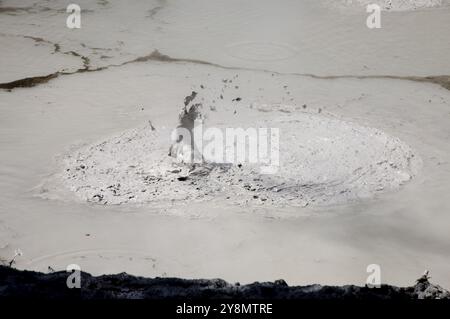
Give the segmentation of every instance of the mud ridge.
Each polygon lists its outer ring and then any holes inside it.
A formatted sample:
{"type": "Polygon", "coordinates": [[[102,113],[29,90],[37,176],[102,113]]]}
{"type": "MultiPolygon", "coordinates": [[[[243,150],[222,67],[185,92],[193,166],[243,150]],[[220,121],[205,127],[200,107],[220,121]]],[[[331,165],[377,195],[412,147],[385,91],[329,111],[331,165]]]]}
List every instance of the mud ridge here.
{"type": "Polygon", "coordinates": [[[53,46],[53,50],[52,55],[57,53],[61,54],[70,55],[78,58],[82,61],[83,67],[72,72],[67,72],[59,71],[46,75],[42,76],[28,77],[21,79],[15,80],[10,82],[0,83],[0,89],[4,89],[10,91],[16,88],[28,88],[32,87],[49,82],[51,80],[56,78],[60,75],[67,75],[71,74],[84,72],[89,71],[96,71],[104,69],[103,67],[98,68],[94,69],[90,69],[90,59],[72,50],[70,51],[62,51],[61,47],[58,43],[54,43],[40,37],[30,36],[25,35],[25,36],[7,34],[1,33],[0,35],[5,36],[10,36],[21,37],[35,41],[37,43],[45,43],[53,46]]]}
{"type": "MultiPolygon", "coordinates": [[[[55,78],[59,75],[68,75],[76,73],[102,71],[114,67],[120,67],[128,64],[153,61],[167,63],[187,63],[210,66],[228,70],[251,71],[269,73],[279,75],[286,75],[308,77],[319,79],[325,79],[329,80],[338,79],[385,79],[404,80],[418,82],[425,82],[439,85],[445,89],[450,90],[450,75],[426,76],[405,76],[383,75],[324,75],[324,76],[306,73],[285,73],[263,69],[225,66],[210,62],[201,60],[184,58],[174,58],[161,53],[157,49],[149,54],[135,59],[118,64],[112,64],[108,66],[100,67],[94,69],[90,68],[90,63],[89,58],[81,55],[74,51],[61,52],[58,44],[55,44],[55,52],[60,52],[64,54],[70,54],[81,58],[83,62],[83,68],[77,70],[73,72],[63,72],[59,71],[47,76],[40,76],[22,79],[6,83],[0,83],[0,88],[11,90],[18,87],[30,87],[45,83],[55,78]],[[27,85],[22,85],[24,83],[27,85]]],[[[37,41],[52,43],[40,38],[33,38],[37,41]]]]}
{"type": "Polygon", "coordinates": [[[0,88],[3,89],[11,91],[12,89],[17,88],[27,88],[35,86],[41,84],[46,83],[52,79],[58,77],[60,73],[56,72],[48,75],[42,76],[30,77],[17,80],[10,82],[4,83],[0,83],[0,88]]]}

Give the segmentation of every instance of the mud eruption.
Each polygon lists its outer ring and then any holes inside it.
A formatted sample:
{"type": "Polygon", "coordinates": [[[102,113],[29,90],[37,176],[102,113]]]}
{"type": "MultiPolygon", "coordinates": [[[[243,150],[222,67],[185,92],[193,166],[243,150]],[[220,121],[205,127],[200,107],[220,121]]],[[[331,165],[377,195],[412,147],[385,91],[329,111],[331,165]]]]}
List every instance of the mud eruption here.
{"type": "MultiPolygon", "coordinates": [[[[218,111],[208,120],[209,126],[224,130],[231,126],[242,128],[257,127],[276,127],[280,129],[279,166],[274,174],[262,174],[257,164],[247,162],[225,163],[216,163],[202,159],[201,163],[192,163],[193,153],[198,152],[193,143],[177,136],[172,144],[170,140],[173,133],[170,129],[154,128],[151,122],[138,128],[127,131],[94,144],[82,147],[64,158],[61,171],[45,183],[41,196],[49,198],[71,198],[74,194],[83,201],[105,204],[137,204],[150,203],[163,206],[186,200],[216,200],[224,203],[285,206],[331,205],[373,197],[380,193],[396,189],[415,176],[421,165],[421,160],[409,146],[377,129],[366,127],[339,119],[332,115],[308,111],[303,108],[285,106],[289,114],[273,116],[264,112],[264,105],[250,108],[249,115],[237,122],[225,123],[216,120],[226,116],[227,110],[218,111]]],[[[195,103],[196,93],[192,92],[185,100],[178,127],[193,132],[193,121],[206,118],[201,113],[201,103],[195,103]]]]}

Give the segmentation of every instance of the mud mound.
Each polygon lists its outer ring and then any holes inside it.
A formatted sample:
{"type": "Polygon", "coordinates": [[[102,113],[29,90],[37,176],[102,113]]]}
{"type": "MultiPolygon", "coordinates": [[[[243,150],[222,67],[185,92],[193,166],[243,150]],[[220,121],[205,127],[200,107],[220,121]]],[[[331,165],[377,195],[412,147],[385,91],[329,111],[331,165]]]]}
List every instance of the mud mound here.
{"type": "MultiPolygon", "coordinates": [[[[98,143],[82,147],[64,158],[62,171],[54,176],[51,182],[46,184],[47,195],[52,197],[63,189],[67,189],[83,201],[105,204],[147,203],[167,205],[177,201],[193,200],[198,201],[215,199],[240,205],[245,204],[302,206],[335,204],[372,197],[381,192],[395,189],[415,176],[422,163],[411,148],[398,139],[389,136],[381,131],[319,114],[300,113],[257,120],[253,118],[232,125],[244,129],[251,127],[275,127],[279,129],[279,162],[271,174],[262,173],[261,165],[247,162],[215,162],[207,159],[201,163],[187,164],[169,154],[171,130],[154,129],[151,123],[117,135],[98,143]]],[[[216,125],[215,129],[227,130],[227,125],[216,125]]]]}

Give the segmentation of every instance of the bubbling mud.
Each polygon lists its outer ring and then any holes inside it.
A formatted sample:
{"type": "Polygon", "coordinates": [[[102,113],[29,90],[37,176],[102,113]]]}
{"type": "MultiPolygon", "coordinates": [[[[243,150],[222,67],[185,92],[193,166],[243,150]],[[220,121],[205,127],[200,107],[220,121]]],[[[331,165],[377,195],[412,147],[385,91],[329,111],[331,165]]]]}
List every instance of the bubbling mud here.
{"type": "MultiPolygon", "coordinates": [[[[410,147],[397,138],[392,137],[377,129],[365,127],[324,114],[300,112],[274,116],[260,117],[242,117],[239,123],[233,122],[233,126],[242,128],[257,127],[276,127],[280,131],[278,168],[271,174],[262,174],[259,163],[239,162],[220,163],[205,160],[200,163],[191,163],[180,160],[179,152],[173,151],[179,141],[170,146],[171,129],[155,129],[151,123],[122,133],[94,144],[81,147],[64,158],[61,171],[46,182],[42,196],[55,198],[62,194],[74,195],[82,201],[107,205],[126,204],[144,204],[148,203],[166,205],[188,200],[193,201],[220,200],[226,203],[241,205],[247,204],[281,206],[292,206],[329,205],[371,198],[382,192],[397,189],[416,175],[421,167],[421,160],[410,147]]],[[[191,101],[186,102],[180,118],[180,126],[191,127],[193,106],[197,118],[199,104],[188,105],[191,101]]],[[[225,129],[231,125],[215,124],[215,129],[225,129]]]]}

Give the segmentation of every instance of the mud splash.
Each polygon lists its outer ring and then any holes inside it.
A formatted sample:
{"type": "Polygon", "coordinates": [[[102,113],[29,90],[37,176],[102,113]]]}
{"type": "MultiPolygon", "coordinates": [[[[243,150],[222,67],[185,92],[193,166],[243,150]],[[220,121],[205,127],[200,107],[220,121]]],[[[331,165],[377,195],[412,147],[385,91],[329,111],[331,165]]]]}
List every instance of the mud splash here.
{"type": "MultiPolygon", "coordinates": [[[[320,206],[355,201],[373,197],[384,192],[397,189],[416,175],[421,167],[421,160],[411,148],[398,139],[387,135],[381,131],[316,113],[298,112],[293,108],[289,113],[276,116],[259,112],[259,108],[254,108],[255,115],[237,122],[215,125],[215,129],[225,130],[231,125],[241,128],[274,126],[280,129],[279,168],[273,174],[263,174],[258,164],[247,162],[217,162],[205,160],[202,152],[199,163],[191,161],[197,151],[191,141],[176,140],[173,144],[170,139],[173,133],[170,129],[155,129],[150,122],[141,127],[121,133],[103,141],[82,147],[64,158],[60,172],[44,183],[40,196],[46,198],[73,198],[74,194],[79,200],[107,205],[148,203],[164,205],[191,200],[199,201],[218,200],[238,205],[305,206],[316,205],[320,206]]],[[[192,132],[194,120],[204,117],[201,113],[202,105],[195,102],[196,91],[184,99],[179,126],[192,132]]]]}

